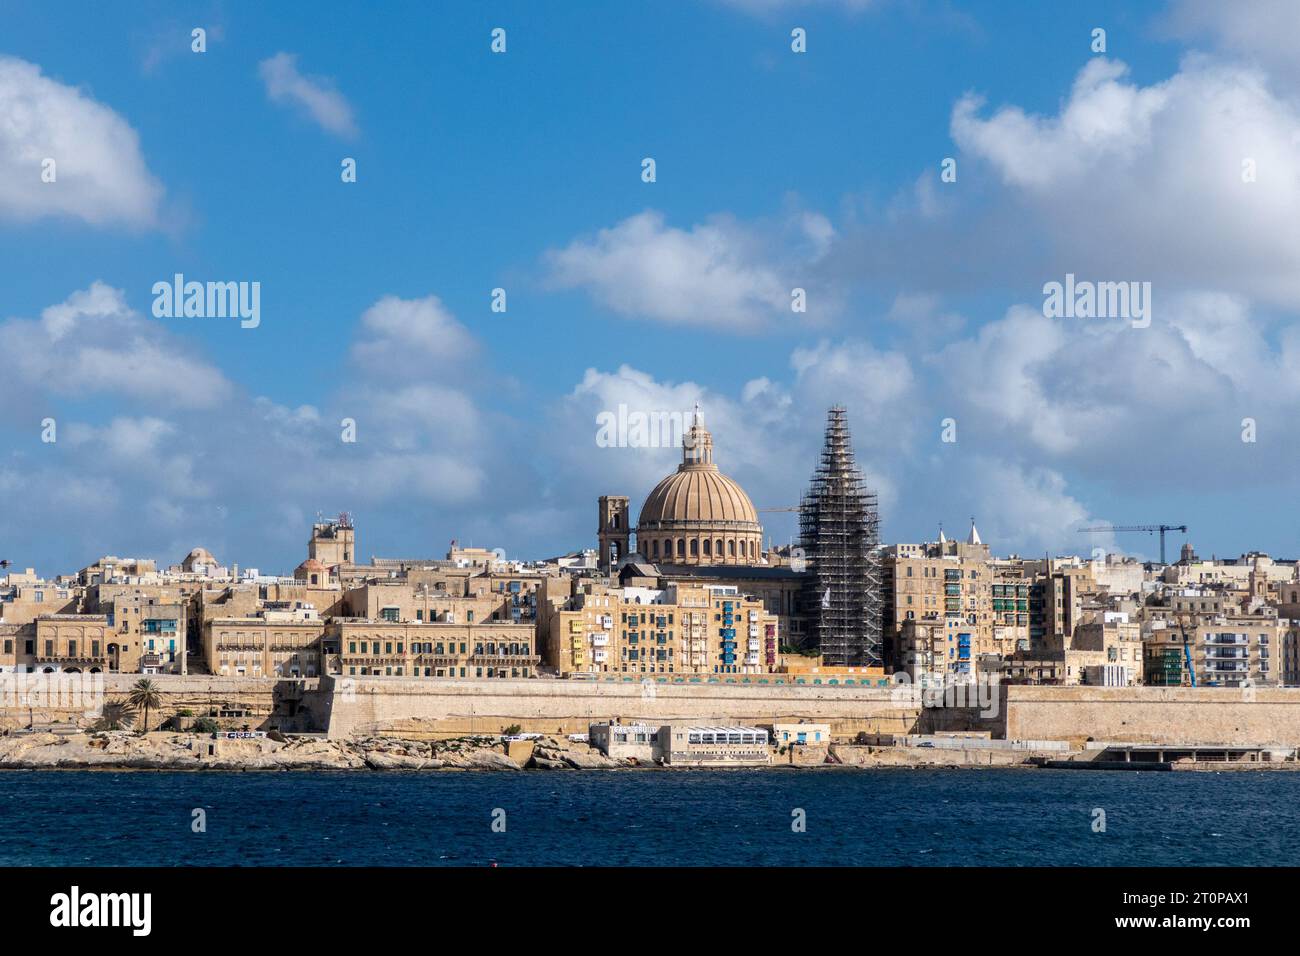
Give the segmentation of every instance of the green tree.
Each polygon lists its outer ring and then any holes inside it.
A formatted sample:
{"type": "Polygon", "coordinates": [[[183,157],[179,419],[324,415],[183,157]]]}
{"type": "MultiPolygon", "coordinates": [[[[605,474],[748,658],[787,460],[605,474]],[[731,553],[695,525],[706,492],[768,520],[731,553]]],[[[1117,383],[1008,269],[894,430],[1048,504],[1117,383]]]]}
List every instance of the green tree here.
{"type": "Polygon", "coordinates": [[[191,733],[204,734],[208,734],[217,733],[220,729],[218,722],[211,717],[203,716],[195,720],[190,728],[191,733]]]}
{"type": "Polygon", "coordinates": [[[142,678],[132,686],[128,699],[133,708],[143,709],[144,717],[141,732],[147,732],[149,725],[149,709],[157,709],[161,704],[161,695],[156,685],[149,678],[142,678]]]}

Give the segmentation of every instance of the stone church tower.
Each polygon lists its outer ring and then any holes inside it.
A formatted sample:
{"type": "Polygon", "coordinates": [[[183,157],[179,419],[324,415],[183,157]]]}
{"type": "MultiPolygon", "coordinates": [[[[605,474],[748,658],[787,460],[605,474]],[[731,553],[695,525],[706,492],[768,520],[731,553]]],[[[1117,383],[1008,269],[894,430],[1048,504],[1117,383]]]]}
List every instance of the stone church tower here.
{"type": "Polygon", "coordinates": [[[605,495],[598,498],[599,516],[598,536],[599,548],[599,567],[602,573],[607,573],[630,553],[629,498],[625,496],[615,496],[605,495]]]}

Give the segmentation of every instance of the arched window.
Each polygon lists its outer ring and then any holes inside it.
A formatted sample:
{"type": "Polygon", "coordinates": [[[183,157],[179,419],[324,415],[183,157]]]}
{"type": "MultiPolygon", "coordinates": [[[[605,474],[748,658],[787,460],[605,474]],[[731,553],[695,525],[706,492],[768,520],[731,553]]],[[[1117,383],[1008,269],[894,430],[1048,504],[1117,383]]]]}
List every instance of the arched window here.
{"type": "Polygon", "coordinates": [[[723,545],[722,539],[717,539],[715,543],[715,554],[720,558],[724,556],[723,545]]]}
{"type": "Polygon", "coordinates": [[[685,557],[686,553],[685,544],[685,540],[682,538],[678,538],[677,543],[676,552],[678,557],[685,557]]]}
{"type": "MultiPolygon", "coordinates": [[[[735,539],[728,539],[728,556],[733,558],[736,557],[736,544],[735,539]]],[[[742,541],[742,549],[744,543],[742,541]]]]}
{"type": "Polygon", "coordinates": [[[699,557],[699,539],[692,539],[690,543],[691,555],[693,557],[699,557]]]}
{"type": "Polygon", "coordinates": [[[652,558],[659,558],[659,540],[652,541],[652,558]]]}
{"type": "Polygon", "coordinates": [[[704,539],[703,544],[703,553],[706,557],[711,555],[711,543],[709,539],[704,539]]]}

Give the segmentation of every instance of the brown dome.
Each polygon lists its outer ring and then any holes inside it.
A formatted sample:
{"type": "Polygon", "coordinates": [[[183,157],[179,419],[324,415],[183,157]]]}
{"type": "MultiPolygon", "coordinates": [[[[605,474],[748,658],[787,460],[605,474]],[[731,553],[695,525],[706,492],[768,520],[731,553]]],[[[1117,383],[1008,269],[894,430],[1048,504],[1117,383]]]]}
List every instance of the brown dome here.
{"type": "Polygon", "coordinates": [[[682,465],[677,472],[663,479],[649,494],[640,513],[640,526],[644,528],[695,525],[714,527],[729,524],[739,530],[759,530],[757,513],[750,499],[737,483],[717,470],[716,466],[694,466],[682,465]]]}
{"type": "Polygon", "coordinates": [[[637,527],[637,543],[640,554],[651,561],[678,564],[752,564],[760,561],[762,529],[750,498],[736,482],[719,471],[713,460],[712,439],[700,420],[697,409],[695,422],[683,440],[683,460],[677,471],[660,481],[647,497],[641,510],[637,527]]]}

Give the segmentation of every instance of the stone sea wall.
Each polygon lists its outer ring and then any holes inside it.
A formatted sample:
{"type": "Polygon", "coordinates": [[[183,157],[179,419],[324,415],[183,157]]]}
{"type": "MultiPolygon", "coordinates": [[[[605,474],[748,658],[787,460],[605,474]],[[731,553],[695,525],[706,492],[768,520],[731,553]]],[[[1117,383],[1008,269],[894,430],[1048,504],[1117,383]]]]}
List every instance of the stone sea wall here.
{"type": "Polygon", "coordinates": [[[1125,687],[1121,688],[1009,686],[1002,688],[1001,736],[1019,739],[1077,740],[1089,737],[1095,740],[1138,743],[1300,746],[1300,688],[1262,689],[1125,687]]]}
{"type": "Polygon", "coordinates": [[[337,677],[321,679],[333,687],[326,726],[332,739],[359,733],[441,737],[498,732],[517,724],[523,732],[558,734],[585,733],[592,722],[614,720],[661,725],[674,722],[763,724],[803,720],[829,723],[834,736],[852,736],[858,733],[909,733],[915,728],[921,708],[898,703],[889,689],[847,686],[706,684],[504,679],[475,681],[389,678],[337,677]]]}
{"type": "MultiPolygon", "coordinates": [[[[498,734],[515,725],[525,732],[556,734],[585,733],[592,722],[614,720],[660,725],[673,722],[766,724],[804,720],[829,723],[833,736],[843,740],[864,732],[872,735],[976,731],[996,738],[1147,743],[1300,746],[1300,689],[1120,688],[1005,686],[999,689],[993,713],[958,707],[921,708],[886,688],[818,685],[695,684],[551,680],[466,680],[369,677],[326,677],[302,681],[160,675],[150,678],[162,693],[162,706],[150,714],[151,730],[173,714],[189,714],[182,722],[217,710],[223,727],[294,731],[327,731],[332,739],[384,734],[412,739],[439,740],[475,734],[498,734]]],[[[104,702],[123,701],[141,675],[102,675],[97,683],[81,684],[82,696],[68,692],[68,686],[33,683],[28,675],[0,675],[0,731],[28,727],[92,727],[104,702]]]]}

